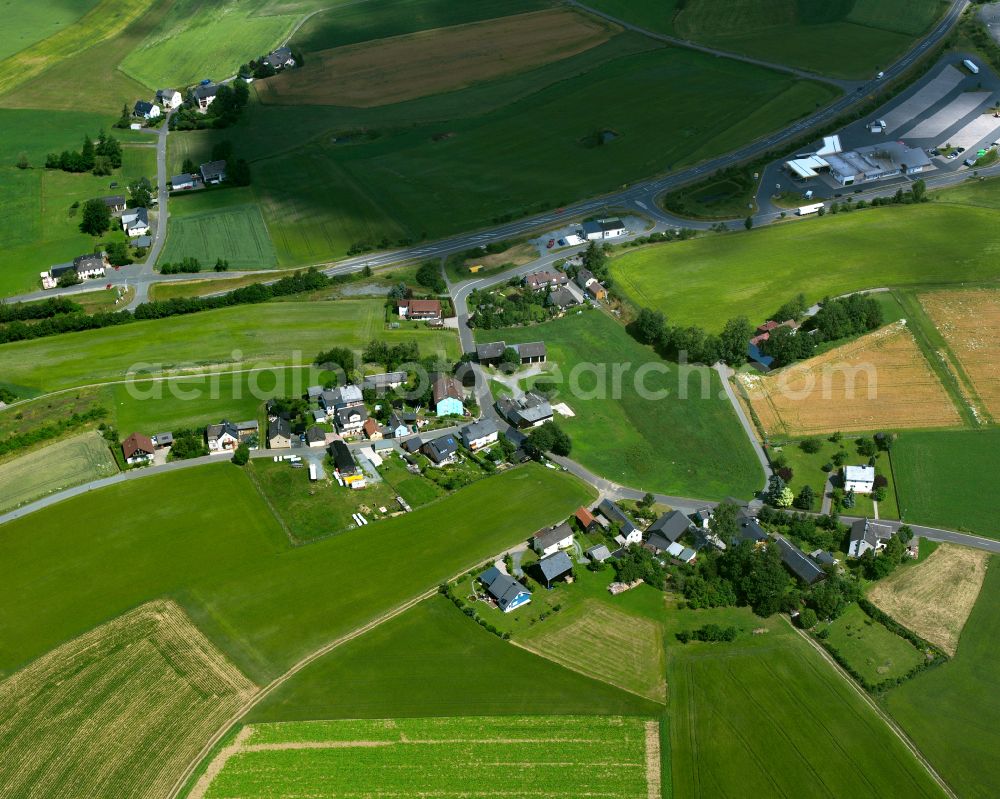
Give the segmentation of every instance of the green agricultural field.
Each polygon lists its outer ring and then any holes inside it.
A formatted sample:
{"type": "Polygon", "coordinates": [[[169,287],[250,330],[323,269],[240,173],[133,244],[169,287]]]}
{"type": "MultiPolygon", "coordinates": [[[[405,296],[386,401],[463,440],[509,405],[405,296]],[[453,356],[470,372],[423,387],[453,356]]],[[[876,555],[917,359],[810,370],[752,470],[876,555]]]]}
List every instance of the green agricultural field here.
{"type": "Polygon", "coordinates": [[[723,609],[712,611],[684,611],[668,615],[672,629],[696,629],[709,622],[738,625],[742,632],[733,644],[669,643],[667,681],[670,688],[671,742],[675,795],[687,797],[746,796],[809,796],[944,797],[941,790],[886,724],[850,684],[782,619],[761,620],[745,610],[723,609]],[[767,633],[751,635],[756,628],[765,628],[767,633]]]}
{"type": "MultiPolygon", "coordinates": [[[[915,42],[916,38],[927,31],[944,10],[945,4],[936,0],[855,0],[851,2],[805,3],[795,0],[691,0],[673,19],[673,32],[682,37],[715,47],[838,77],[865,79],[894,60],[915,42]],[[842,45],[846,40],[851,42],[850,55],[846,58],[842,45]]],[[[639,2],[640,9],[649,6],[649,2],[639,2]]]]}
{"type": "Polygon", "coordinates": [[[241,64],[265,54],[278,45],[291,30],[298,18],[295,14],[266,15],[260,7],[266,4],[259,1],[248,3],[234,1],[205,5],[197,0],[174,0],[169,12],[161,25],[123,59],[120,70],[152,89],[162,84],[188,86],[204,78],[219,80],[234,75],[241,64]]]}
{"type": "Polygon", "coordinates": [[[969,431],[911,432],[901,434],[892,452],[892,464],[896,480],[902,518],[913,523],[970,531],[992,538],[1000,538],[1000,525],[997,520],[992,492],[993,479],[1000,463],[1000,430],[992,429],[969,431]]]}
{"type": "Polygon", "coordinates": [[[756,323],[764,320],[796,292],[803,292],[810,303],[855,290],[884,286],[951,283],[995,279],[997,273],[990,252],[1000,245],[1000,217],[995,210],[956,204],[932,203],[918,206],[897,206],[779,224],[745,233],[715,234],[692,240],[642,248],[612,259],[611,268],[618,289],[637,305],[663,311],[672,324],[699,324],[712,331],[720,330],[728,318],[744,315],[756,323]]]}
{"type": "Polygon", "coordinates": [[[674,33],[674,22],[678,5],[683,7],[687,3],[677,0],[590,0],[589,6],[617,18],[655,32],[670,34],[674,33]]]}
{"type": "Polygon", "coordinates": [[[13,9],[8,10],[5,17],[5,37],[0,46],[0,59],[3,59],[70,26],[97,4],[98,0],[69,0],[69,2],[42,2],[19,4],[13,9]]]}
{"type": "Polygon", "coordinates": [[[1000,633],[1000,562],[995,556],[990,561],[981,593],[962,633],[957,653],[952,660],[937,668],[931,669],[890,692],[887,697],[887,705],[890,712],[943,777],[959,795],[971,799],[988,799],[996,794],[996,775],[992,765],[1000,728],[1000,694],[996,656],[996,642],[1000,633]]]}
{"type": "Polygon", "coordinates": [[[589,311],[532,327],[476,331],[478,342],[504,340],[510,343],[544,340],[548,348],[547,372],[561,375],[556,402],[566,402],[576,416],[557,420],[573,439],[572,457],[593,471],[617,483],[665,493],[721,499],[726,496],[751,496],[763,485],[763,474],[715,372],[705,368],[681,367],[661,361],[650,349],[634,341],[617,322],[599,311],[589,311]],[[613,375],[618,364],[623,370],[620,395],[616,397],[613,375]],[[645,400],[638,390],[644,383],[651,396],[645,400]],[[644,381],[636,381],[637,369],[645,367],[644,381]],[[599,375],[580,364],[597,364],[599,375]],[[670,431],[683,431],[683,435],[673,435],[670,431]]]}
{"type": "MultiPolygon", "coordinates": [[[[157,181],[156,150],[153,136],[149,135],[150,143],[146,145],[127,145],[123,147],[122,155],[123,159],[121,173],[126,185],[130,184],[143,177],[149,179],[151,183],[155,185],[157,181]]],[[[170,208],[171,216],[174,208],[170,208]]]]}
{"type": "Polygon", "coordinates": [[[463,24],[542,9],[555,5],[551,0],[480,0],[474,3],[454,3],[447,0],[384,0],[374,5],[362,5],[341,0],[324,12],[310,17],[292,38],[293,46],[308,53],[320,50],[411,33],[418,31],[463,24]]]}
{"type": "Polygon", "coordinates": [[[546,524],[552,524],[595,495],[571,476],[531,464],[480,482],[404,517],[381,522],[381,546],[373,549],[371,535],[359,530],[306,546],[293,547],[244,472],[227,462],[131,480],[53,506],[0,527],[0,559],[5,565],[5,578],[0,585],[0,627],[5,630],[0,672],[8,673],[69,639],[152,598],[175,598],[199,628],[256,683],[267,682],[309,653],[518,542],[546,524]],[[483,514],[481,509],[502,503],[505,513],[483,514]],[[141,509],[142,524],[121,508],[141,509]]]}
{"type": "Polygon", "coordinates": [[[258,205],[231,206],[227,209],[196,214],[183,214],[171,219],[166,244],[159,259],[160,264],[180,261],[187,257],[197,258],[205,269],[210,269],[220,257],[228,261],[230,269],[247,270],[270,268],[277,264],[276,255],[258,205]]]}
{"type": "Polygon", "coordinates": [[[910,642],[891,632],[881,624],[869,617],[854,603],[841,616],[825,627],[829,632],[828,643],[836,649],[855,670],[870,683],[875,684],[904,675],[924,660],[923,653],[915,648],[910,642]]]}
{"type": "Polygon", "coordinates": [[[210,781],[205,799],[236,796],[252,799],[291,793],[319,798],[361,795],[375,799],[402,796],[458,796],[480,799],[496,796],[494,785],[503,784],[505,793],[513,796],[540,795],[555,798],[589,796],[623,799],[660,794],[659,723],[628,717],[524,716],[298,722],[245,726],[236,740],[234,756],[220,757],[221,769],[210,781]],[[381,775],[373,786],[373,773],[381,775]]]}
{"type": "Polygon", "coordinates": [[[44,447],[0,464],[0,512],[7,511],[51,493],[117,473],[118,468],[106,442],[98,432],[92,431],[44,447]]]}
{"type": "Polygon", "coordinates": [[[83,384],[117,381],[176,370],[197,371],[310,364],[317,353],[335,345],[361,350],[371,339],[384,339],[389,343],[416,340],[423,355],[439,355],[449,360],[457,359],[459,346],[453,331],[427,329],[385,330],[383,303],[375,300],[341,300],[330,302],[286,302],[234,307],[159,320],[136,322],[109,330],[95,330],[9,344],[0,349],[0,371],[6,381],[49,391],[83,384]]]}
{"type": "Polygon", "coordinates": [[[538,696],[546,696],[546,712],[557,714],[642,715],[655,717],[662,713],[662,706],[580,674],[500,640],[464,616],[446,598],[436,595],[360,638],[311,664],[263,700],[247,718],[251,722],[328,718],[364,718],[481,715],[522,715],[538,712],[538,696]]]}

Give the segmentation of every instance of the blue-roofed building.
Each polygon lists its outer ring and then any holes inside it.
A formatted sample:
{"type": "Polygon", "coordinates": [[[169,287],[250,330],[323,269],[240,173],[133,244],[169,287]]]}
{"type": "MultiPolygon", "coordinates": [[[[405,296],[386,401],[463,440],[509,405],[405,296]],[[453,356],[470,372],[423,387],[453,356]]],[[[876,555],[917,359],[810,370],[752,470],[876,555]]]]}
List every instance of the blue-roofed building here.
{"type": "Polygon", "coordinates": [[[531,601],[531,592],[517,581],[495,567],[492,567],[479,576],[479,580],[482,582],[490,596],[496,601],[499,608],[506,614],[531,601]]]}

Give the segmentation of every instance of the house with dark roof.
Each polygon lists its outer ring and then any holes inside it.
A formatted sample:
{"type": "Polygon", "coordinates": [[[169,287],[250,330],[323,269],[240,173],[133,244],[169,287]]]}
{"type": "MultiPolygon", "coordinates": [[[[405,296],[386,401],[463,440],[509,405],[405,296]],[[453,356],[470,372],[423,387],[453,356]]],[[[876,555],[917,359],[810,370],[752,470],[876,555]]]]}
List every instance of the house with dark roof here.
{"type": "Polygon", "coordinates": [[[128,209],[121,214],[121,219],[123,230],[127,236],[139,236],[148,234],[150,230],[149,218],[147,209],[143,207],[128,209]]]}
{"type": "Polygon", "coordinates": [[[208,425],[206,429],[206,438],[209,451],[213,454],[235,450],[239,444],[239,432],[235,425],[223,419],[219,424],[208,425]]]}
{"type": "Polygon", "coordinates": [[[213,83],[201,84],[191,90],[190,95],[200,111],[204,113],[216,98],[219,86],[213,83]]]}
{"type": "Polygon", "coordinates": [[[557,288],[568,283],[568,278],[566,274],[558,271],[540,271],[525,276],[524,281],[524,285],[532,291],[540,291],[552,288],[557,288]]]}
{"type": "Polygon", "coordinates": [[[135,103],[132,114],[134,117],[149,120],[157,118],[161,115],[161,109],[155,104],[144,100],[140,100],[135,103]]]}
{"type": "Polygon", "coordinates": [[[602,300],[607,297],[607,292],[604,287],[590,271],[585,268],[581,268],[577,273],[575,281],[579,288],[585,291],[595,299],[602,300]]]}
{"type": "Polygon", "coordinates": [[[560,550],[543,558],[537,563],[547,588],[551,588],[552,582],[565,575],[572,573],[573,567],[572,562],[566,552],[560,550]]]}
{"type": "Polygon", "coordinates": [[[678,510],[673,510],[662,515],[647,528],[647,533],[660,535],[670,543],[676,542],[684,533],[690,531],[693,525],[687,515],[678,510]]]}
{"type": "Polygon", "coordinates": [[[854,522],[851,526],[848,553],[848,557],[859,558],[871,549],[876,553],[885,547],[886,543],[893,535],[893,530],[889,525],[865,518],[854,522]]]}
{"type": "Polygon", "coordinates": [[[401,447],[403,450],[411,454],[417,453],[423,447],[423,442],[420,436],[414,436],[402,442],[401,447]]]}
{"type": "Polygon", "coordinates": [[[835,566],[839,564],[839,559],[834,556],[832,552],[820,549],[817,549],[809,553],[809,557],[822,566],[835,566]]]}
{"type": "Polygon", "coordinates": [[[569,525],[565,522],[555,527],[540,531],[533,536],[532,543],[532,548],[544,557],[569,547],[573,546],[573,532],[569,525]]]}
{"type": "Polygon", "coordinates": [[[326,430],[316,425],[309,427],[306,431],[306,443],[311,448],[323,448],[326,444],[326,430]]]}
{"type": "Polygon", "coordinates": [[[112,215],[119,215],[126,210],[127,206],[126,196],[119,194],[107,196],[101,198],[107,207],[112,215]]]}
{"type": "Polygon", "coordinates": [[[451,463],[457,458],[458,450],[458,444],[454,436],[450,435],[446,435],[426,442],[420,449],[436,466],[442,466],[451,463]]]}
{"type": "Polygon", "coordinates": [[[290,422],[282,417],[278,417],[268,423],[268,447],[272,449],[279,448],[290,448],[292,436],[290,422]]]}
{"type": "Polygon", "coordinates": [[[589,241],[600,240],[619,237],[625,234],[626,230],[624,225],[620,219],[607,219],[584,222],[581,227],[581,237],[589,241]]]}
{"type": "Polygon", "coordinates": [[[807,585],[811,585],[825,578],[826,574],[819,566],[797,547],[780,535],[776,535],[775,539],[780,552],[782,561],[792,574],[807,585]]]}
{"type": "Polygon", "coordinates": [[[745,508],[741,508],[737,513],[737,522],[738,530],[736,535],[731,543],[735,545],[745,540],[756,546],[767,541],[770,538],[760,525],[755,517],[745,508]]]}
{"type": "Polygon", "coordinates": [[[362,386],[364,390],[373,390],[377,392],[384,392],[388,390],[396,388],[406,382],[408,374],[404,371],[395,371],[393,372],[382,373],[364,376],[362,386]]]}
{"type": "Polygon", "coordinates": [[[319,395],[319,403],[327,413],[328,417],[333,417],[337,410],[345,408],[359,407],[363,406],[363,393],[360,387],[353,385],[347,385],[331,389],[322,390],[319,395]]]}
{"type": "Polygon", "coordinates": [[[634,543],[641,543],[642,539],[642,533],[635,526],[629,518],[616,503],[606,498],[600,502],[597,509],[609,522],[619,525],[626,545],[634,543]]]}
{"type": "Polygon", "coordinates": [[[529,342],[513,345],[513,346],[519,357],[522,365],[538,363],[545,363],[547,356],[547,349],[544,342],[538,341],[536,342],[529,342]]]}
{"type": "Polygon", "coordinates": [[[183,100],[181,93],[174,89],[158,89],[155,96],[156,102],[164,108],[170,110],[177,108],[182,104],[183,100]]]}
{"type": "Polygon", "coordinates": [[[208,162],[201,164],[199,169],[203,182],[207,185],[218,184],[226,180],[226,169],[227,163],[225,159],[221,159],[208,162]]]}
{"type": "Polygon", "coordinates": [[[336,468],[343,477],[352,476],[358,472],[358,467],[346,443],[342,440],[338,439],[330,444],[328,448],[328,453],[333,460],[336,468]]]}
{"type": "Polygon", "coordinates": [[[147,463],[153,458],[156,447],[150,438],[144,435],[137,433],[133,433],[123,441],[121,446],[124,457],[127,464],[132,465],[147,463]]]}
{"type": "Polygon", "coordinates": [[[489,366],[494,366],[500,363],[506,350],[506,345],[504,341],[497,341],[485,343],[477,344],[476,348],[477,358],[478,362],[482,365],[489,366]]]}
{"type": "Polygon", "coordinates": [[[173,442],[173,436],[171,432],[164,432],[155,435],[153,438],[153,442],[156,448],[160,449],[172,446],[173,442]]]}
{"type": "Polygon", "coordinates": [[[478,579],[482,582],[488,593],[494,600],[501,611],[508,613],[531,601],[531,592],[521,584],[494,566],[482,573],[478,579]]]}
{"type": "Polygon", "coordinates": [[[546,301],[549,306],[561,309],[565,309],[573,306],[579,304],[575,296],[566,288],[561,286],[551,290],[546,301]]]}
{"type": "Polygon", "coordinates": [[[276,70],[280,70],[287,67],[294,67],[296,63],[289,47],[283,46],[274,50],[262,59],[262,63],[270,66],[276,70]]]}
{"type": "Polygon", "coordinates": [[[363,405],[338,407],[334,413],[334,420],[339,432],[343,435],[351,435],[360,433],[365,421],[369,418],[367,408],[363,405]]]}
{"type": "Polygon", "coordinates": [[[537,427],[552,419],[552,409],[550,403],[543,397],[533,392],[528,392],[518,398],[508,395],[501,395],[495,402],[496,409],[511,425],[517,428],[537,427]]]}
{"type": "Polygon", "coordinates": [[[460,434],[463,444],[471,450],[476,451],[489,446],[498,440],[499,432],[496,422],[491,419],[483,419],[461,428],[460,434]]]}
{"type": "Polygon", "coordinates": [[[596,563],[601,563],[607,560],[611,557],[611,553],[607,546],[603,544],[598,544],[586,550],[585,555],[591,560],[596,563]]]}
{"type": "Polygon", "coordinates": [[[195,177],[189,173],[172,176],[170,182],[172,190],[184,190],[194,188],[195,184],[195,177]]]}

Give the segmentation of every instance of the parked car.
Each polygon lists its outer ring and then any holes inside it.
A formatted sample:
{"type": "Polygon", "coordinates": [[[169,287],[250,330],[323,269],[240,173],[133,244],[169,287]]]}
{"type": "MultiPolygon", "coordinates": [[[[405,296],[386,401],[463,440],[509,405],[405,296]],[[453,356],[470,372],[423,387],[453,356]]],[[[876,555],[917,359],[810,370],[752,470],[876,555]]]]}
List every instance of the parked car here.
{"type": "Polygon", "coordinates": [[[972,158],[969,158],[965,159],[964,164],[969,167],[974,167],[976,164],[976,159],[972,158]]]}
{"type": "Polygon", "coordinates": [[[555,245],[555,239],[549,239],[547,243],[547,248],[552,249],[555,245]]]}
{"type": "Polygon", "coordinates": [[[880,80],[884,78],[884,73],[883,71],[879,71],[876,76],[876,80],[880,80]]]}
{"type": "Polygon", "coordinates": [[[957,158],[959,154],[958,151],[953,151],[946,156],[949,160],[957,158]]]}

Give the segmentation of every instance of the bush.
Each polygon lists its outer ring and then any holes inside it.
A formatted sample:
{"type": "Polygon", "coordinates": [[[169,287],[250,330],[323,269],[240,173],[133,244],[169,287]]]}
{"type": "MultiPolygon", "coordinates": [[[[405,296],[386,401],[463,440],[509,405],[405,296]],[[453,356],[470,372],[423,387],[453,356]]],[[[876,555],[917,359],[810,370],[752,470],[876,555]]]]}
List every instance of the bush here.
{"type": "Polygon", "coordinates": [[[802,451],[812,455],[820,451],[822,445],[819,439],[815,438],[808,438],[800,442],[799,446],[802,451]]]}
{"type": "Polygon", "coordinates": [[[800,612],[798,619],[799,626],[803,629],[812,629],[817,623],[817,613],[811,608],[807,607],[800,612]]]}

